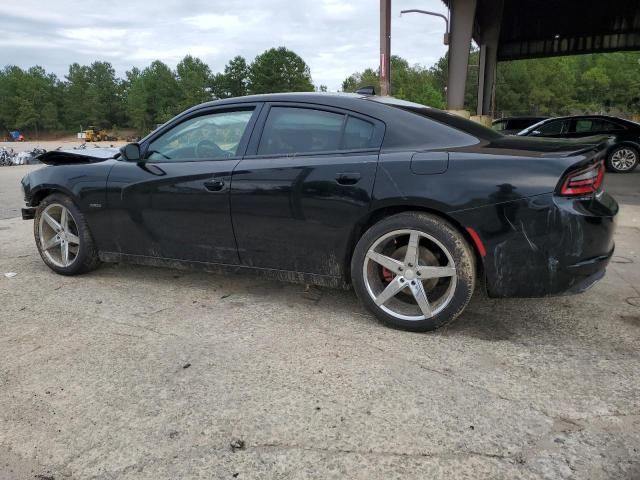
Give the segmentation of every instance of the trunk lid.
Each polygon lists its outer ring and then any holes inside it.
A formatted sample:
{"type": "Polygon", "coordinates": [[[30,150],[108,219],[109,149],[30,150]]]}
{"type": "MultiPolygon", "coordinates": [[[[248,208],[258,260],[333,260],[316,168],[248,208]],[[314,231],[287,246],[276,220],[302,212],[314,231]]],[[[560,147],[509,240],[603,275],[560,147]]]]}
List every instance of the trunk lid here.
{"type": "Polygon", "coordinates": [[[577,139],[567,139],[545,138],[510,136],[506,136],[492,141],[487,146],[487,148],[500,150],[504,154],[508,153],[515,156],[525,156],[530,157],[534,156],[543,157],[569,157],[583,155],[590,152],[595,153],[606,149],[612,138],[604,134],[599,136],[585,137],[577,139]]]}

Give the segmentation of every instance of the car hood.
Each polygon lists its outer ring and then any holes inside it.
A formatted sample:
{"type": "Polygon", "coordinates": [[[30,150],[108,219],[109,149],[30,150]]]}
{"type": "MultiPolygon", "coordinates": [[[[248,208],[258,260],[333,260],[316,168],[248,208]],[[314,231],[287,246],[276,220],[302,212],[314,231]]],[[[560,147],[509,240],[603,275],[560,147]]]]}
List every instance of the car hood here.
{"type": "Polygon", "coordinates": [[[103,161],[109,159],[117,158],[120,154],[120,149],[113,147],[108,147],[104,148],[94,148],[79,150],[57,150],[46,152],[36,157],[39,161],[45,164],[50,165],[79,164],[84,163],[93,163],[103,161]]]}
{"type": "Polygon", "coordinates": [[[517,136],[507,136],[491,141],[486,148],[497,149],[505,152],[505,150],[514,155],[526,155],[537,154],[537,156],[550,156],[554,157],[579,155],[592,150],[599,150],[606,147],[612,137],[605,135],[597,135],[599,136],[586,137],[575,139],[563,139],[517,136]]]}

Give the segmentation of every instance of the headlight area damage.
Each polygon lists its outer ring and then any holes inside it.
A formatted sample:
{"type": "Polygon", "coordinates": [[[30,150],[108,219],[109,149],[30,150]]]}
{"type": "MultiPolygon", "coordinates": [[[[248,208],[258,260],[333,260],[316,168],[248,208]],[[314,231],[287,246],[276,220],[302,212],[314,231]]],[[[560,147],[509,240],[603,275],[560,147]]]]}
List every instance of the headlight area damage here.
{"type": "Polygon", "coordinates": [[[52,167],[60,166],[62,168],[42,168],[31,172],[21,179],[21,183],[26,207],[22,209],[22,218],[26,220],[35,218],[37,206],[43,198],[52,193],[59,192],[75,199],[84,210],[92,203],[103,203],[104,192],[96,194],[98,198],[93,198],[87,191],[95,192],[103,190],[106,186],[106,179],[115,159],[119,158],[121,154],[117,147],[65,150],[54,150],[40,154],[37,158],[39,162],[52,167]]]}

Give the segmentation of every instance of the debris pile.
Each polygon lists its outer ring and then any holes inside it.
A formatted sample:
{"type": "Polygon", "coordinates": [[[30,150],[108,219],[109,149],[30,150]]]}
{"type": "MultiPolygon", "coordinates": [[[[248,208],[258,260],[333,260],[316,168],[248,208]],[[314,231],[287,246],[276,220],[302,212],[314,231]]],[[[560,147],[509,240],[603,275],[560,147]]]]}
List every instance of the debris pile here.
{"type": "Polygon", "coordinates": [[[29,151],[15,152],[12,148],[8,149],[4,147],[0,147],[0,166],[28,165],[41,163],[36,159],[39,155],[46,152],[46,150],[42,148],[36,147],[29,151]]]}

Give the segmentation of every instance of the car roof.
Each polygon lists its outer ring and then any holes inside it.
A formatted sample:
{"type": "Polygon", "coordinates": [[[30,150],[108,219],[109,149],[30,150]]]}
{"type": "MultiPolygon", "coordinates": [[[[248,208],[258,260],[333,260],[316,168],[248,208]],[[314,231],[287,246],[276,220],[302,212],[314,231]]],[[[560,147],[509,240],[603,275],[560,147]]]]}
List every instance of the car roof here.
{"type": "Polygon", "coordinates": [[[494,120],[494,122],[502,121],[519,120],[539,119],[541,120],[550,118],[549,116],[541,115],[531,115],[529,116],[518,116],[504,117],[497,119],[494,120]]]}
{"type": "Polygon", "coordinates": [[[626,119],[609,115],[605,115],[597,114],[590,115],[578,115],[558,117],[552,117],[542,121],[538,124],[545,124],[551,121],[560,120],[568,120],[591,119],[591,118],[608,120],[614,123],[617,123],[629,128],[635,129],[640,128],[640,124],[626,119]]]}
{"type": "Polygon", "coordinates": [[[336,102],[341,102],[350,103],[356,100],[360,100],[369,97],[365,95],[353,93],[333,92],[287,92],[283,93],[273,93],[249,95],[215,100],[198,105],[198,108],[228,104],[264,102],[299,102],[322,103],[327,102],[332,104],[336,102]]]}
{"type": "Polygon", "coordinates": [[[589,115],[588,113],[583,115],[573,115],[554,117],[547,118],[546,121],[553,120],[562,120],[581,119],[594,118],[605,119],[615,121],[621,121],[626,122],[627,120],[617,117],[608,115],[596,114],[589,115]]]}

